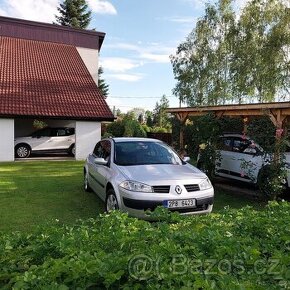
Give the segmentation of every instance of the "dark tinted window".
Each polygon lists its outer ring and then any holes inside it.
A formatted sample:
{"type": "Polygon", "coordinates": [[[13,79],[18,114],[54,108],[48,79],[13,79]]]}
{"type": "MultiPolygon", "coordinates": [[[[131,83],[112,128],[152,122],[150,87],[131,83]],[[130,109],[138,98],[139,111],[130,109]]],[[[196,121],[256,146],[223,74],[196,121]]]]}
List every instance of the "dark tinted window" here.
{"type": "Polygon", "coordinates": [[[245,149],[249,147],[251,143],[249,140],[240,138],[234,138],[233,141],[233,151],[242,153],[245,149]]]}
{"type": "Polygon", "coordinates": [[[107,160],[109,159],[111,152],[111,144],[109,140],[105,140],[100,142],[95,146],[93,153],[97,158],[103,158],[107,160]]]}
{"type": "Polygon", "coordinates": [[[127,142],[119,142],[115,144],[115,162],[116,164],[125,166],[130,165],[160,164],[177,164],[181,165],[182,162],[178,155],[168,146],[162,143],[157,142],[129,141],[127,142]]]}
{"type": "Polygon", "coordinates": [[[218,149],[221,150],[228,151],[232,151],[232,138],[230,137],[221,137],[219,140],[218,145],[218,149]]]}
{"type": "Polygon", "coordinates": [[[75,134],[75,129],[73,128],[67,128],[65,129],[66,131],[66,136],[69,136],[75,134]]]}
{"type": "Polygon", "coordinates": [[[51,129],[49,128],[45,128],[43,129],[42,129],[33,133],[32,136],[33,137],[47,137],[51,136],[51,129]]]}

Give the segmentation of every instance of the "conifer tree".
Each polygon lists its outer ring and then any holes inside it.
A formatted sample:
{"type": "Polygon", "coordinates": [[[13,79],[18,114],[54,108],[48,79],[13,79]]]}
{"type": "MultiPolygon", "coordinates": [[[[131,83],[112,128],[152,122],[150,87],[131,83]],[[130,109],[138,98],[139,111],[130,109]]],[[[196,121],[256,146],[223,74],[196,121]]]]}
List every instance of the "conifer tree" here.
{"type": "Polygon", "coordinates": [[[70,27],[83,29],[87,28],[91,20],[91,10],[88,9],[88,5],[86,1],[84,0],[64,0],[57,9],[58,10],[60,15],[59,16],[55,16],[57,23],[58,24],[65,26],[69,26],[70,27]]]}

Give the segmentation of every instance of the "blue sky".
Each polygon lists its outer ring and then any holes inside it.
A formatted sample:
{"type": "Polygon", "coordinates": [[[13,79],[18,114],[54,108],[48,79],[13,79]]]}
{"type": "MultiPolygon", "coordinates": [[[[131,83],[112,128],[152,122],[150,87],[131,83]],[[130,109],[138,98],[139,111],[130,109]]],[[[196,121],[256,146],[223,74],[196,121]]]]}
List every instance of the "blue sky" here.
{"type": "MultiPolygon", "coordinates": [[[[110,86],[110,96],[108,100],[110,107],[114,106],[124,112],[136,107],[152,110],[164,93],[168,97],[171,107],[178,106],[178,100],[172,96],[172,89],[176,86],[172,71],[172,66],[168,56],[175,53],[178,44],[182,42],[194,27],[196,21],[204,12],[204,0],[114,0],[110,1],[100,0],[87,0],[93,15],[90,27],[107,34],[100,53],[100,63],[104,69],[103,77],[110,86]]],[[[56,8],[59,4],[59,0],[0,0],[0,15],[52,23],[57,12],[56,8]]]]}

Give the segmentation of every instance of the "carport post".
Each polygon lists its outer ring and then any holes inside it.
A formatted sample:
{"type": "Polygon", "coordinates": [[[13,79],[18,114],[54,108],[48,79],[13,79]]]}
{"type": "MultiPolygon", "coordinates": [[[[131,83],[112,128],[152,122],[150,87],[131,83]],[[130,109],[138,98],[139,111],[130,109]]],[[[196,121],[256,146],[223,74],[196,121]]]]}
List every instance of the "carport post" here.
{"type": "Polygon", "coordinates": [[[274,160],[274,164],[277,165],[280,161],[280,144],[283,131],[283,123],[287,116],[281,114],[281,110],[277,110],[276,113],[276,114],[270,110],[268,114],[276,129],[276,135],[275,148],[273,160],[274,160]]]}
{"type": "Polygon", "coordinates": [[[180,131],[179,136],[180,140],[179,144],[181,150],[182,149],[184,148],[184,126],[188,117],[188,113],[183,113],[179,112],[181,113],[176,114],[176,116],[180,122],[180,131]]]}

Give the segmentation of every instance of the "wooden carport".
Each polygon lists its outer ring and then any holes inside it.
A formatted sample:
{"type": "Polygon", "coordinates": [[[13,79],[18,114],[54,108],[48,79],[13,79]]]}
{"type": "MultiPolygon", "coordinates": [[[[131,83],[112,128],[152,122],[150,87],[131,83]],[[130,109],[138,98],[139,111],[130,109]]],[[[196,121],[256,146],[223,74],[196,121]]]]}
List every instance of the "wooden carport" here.
{"type": "MultiPolygon", "coordinates": [[[[241,116],[239,117],[245,118],[261,116],[269,116],[269,117],[275,126],[276,130],[281,129],[286,125],[287,120],[290,115],[290,102],[273,102],[271,103],[262,103],[244,104],[226,105],[210,106],[188,107],[171,108],[167,109],[167,112],[175,115],[183,126],[184,125],[189,116],[200,116],[205,115],[209,113],[213,113],[219,118],[223,116],[236,117],[241,116]]],[[[180,148],[184,148],[183,139],[183,130],[181,125],[180,136],[180,148]]]]}

